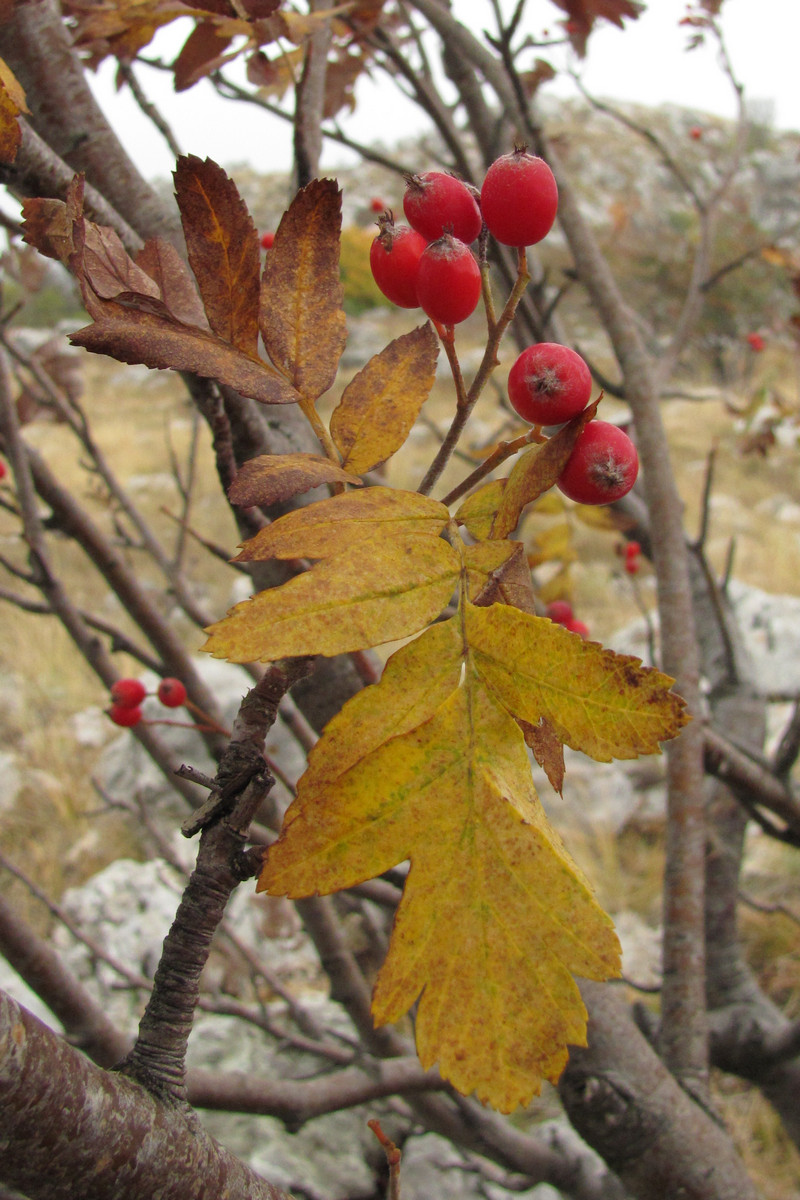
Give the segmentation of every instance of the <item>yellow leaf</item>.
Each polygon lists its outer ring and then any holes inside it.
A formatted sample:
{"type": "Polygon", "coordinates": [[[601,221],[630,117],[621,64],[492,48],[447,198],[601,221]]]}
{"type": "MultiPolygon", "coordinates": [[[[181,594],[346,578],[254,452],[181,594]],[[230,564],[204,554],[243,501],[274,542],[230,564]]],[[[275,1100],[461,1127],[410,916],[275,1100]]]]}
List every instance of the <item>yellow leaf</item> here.
{"type": "Polygon", "coordinates": [[[261,593],[233,608],[226,618],[208,627],[209,639],[203,649],[214,656],[236,662],[271,661],[286,657],[322,654],[330,656],[410,636],[434,620],[448,602],[459,577],[460,565],[456,551],[443,540],[413,533],[391,540],[362,541],[284,584],[261,593]]]}
{"type": "Polygon", "coordinates": [[[18,111],[30,115],[30,110],[27,105],[25,91],[6,62],[0,57],[0,82],[18,111]]]}
{"type": "Polygon", "coordinates": [[[669,690],[675,680],[653,669],[642,667],[639,658],[616,654],[549,621],[504,605],[480,608],[468,604],[464,615],[467,640],[479,675],[511,714],[535,726],[545,716],[561,741],[601,762],[660,752],[659,743],[674,737],[688,720],[683,699],[669,690]]]}
{"type": "Polygon", "coordinates": [[[519,458],[515,464],[503,493],[492,528],[491,538],[503,539],[517,527],[524,506],[536,500],[555,485],[574,447],[580,433],[596,412],[598,402],[594,402],[540,446],[534,446],[519,458]]]}
{"type": "Polygon", "coordinates": [[[266,261],[261,287],[259,322],[263,340],[271,361],[287,378],[305,401],[314,401],[332,385],[347,336],[345,315],[342,306],[343,290],[339,278],[339,250],[341,219],[341,194],[335,180],[314,180],[299,192],[282,218],[266,261]]]}
{"type": "Polygon", "coordinates": [[[394,540],[399,534],[424,534],[438,538],[449,519],[448,510],[440,502],[411,492],[377,486],[355,493],[345,493],[312,504],[282,516],[243,544],[236,561],[244,561],[306,557],[314,559],[329,558],[364,538],[394,540]]]}
{"type": "MultiPolygon", "coordinates": [[[[376,984],[372,1009],[378,1024],[398,1020],[421,995],[416,1022],[417,1050],[426,1069],[438,1060],[441,1073],[459,1089],[508,1112],[540,1090],[542,1078],[556,1080],[567,1060],[567,1044],[585,1044],[586,1014],[572,975],[604,979],[619,972],[619,947],[610,922],[594,900],[586,881],[549,825],[533,788],[522,733],[469,669],[461,680],[462,642],[459,622],[453,619],[397,652],[387,669],[391,726],[379,745],[382,684],[376,684],[371,736],[359,748],[357,761],[335,758],[326,770],[326,730],[301,781],[279,841],[269,850],[259,887],[272,893],[302,896],[349,886],[410,858],[411,868],[387,957],[376,984]],[[403,684],[414,679],[412,708],[403,701],[403,684]],[[429,696],[425,688],[425,662],[435,667],[429,696]],[[420,645],[433,636],[438,645],[420,645]]],[[[369,705],[360,695],[358,712],[350,718],[346,704],[335,732],[342,747],[369,705]]]]}
{"type": "Polygon", "coordinates": [[[498,479],[485,484],[470,495],[461,505],[455,515],[455,519],[466,527],[471,536],[479,540],[484,540],[490,536],[492,526],[508,480],[498,479]]]}
{"type": "Polygon", "coordinates": [[[275,504],[326,483],[341,482],[359,485],[361,481],[327,458],[309,453],[297,453],[280,455],[262,455],[243,463],[228,491],[228,498],[234,504],[247,506],[275,504]]]}
{"type": "Polygon", "coordinates": [[[620,520],[616,519],[611,509],[606,506],[599,505],[584,505],[578,504],[573,507],[572,511],[581,523],[591,528],[607,532],[618,532],[621,526],[620,520]]]}
{"type": "Polygon", "coordinates": [[[537,532],[533,550],[528,557],[529,565],[534,566],[555,560],[559,560],[564,562],[575,561],[576,553],[572,540],[572,533],[568,524],[562,522],[546,530],[537,532]]]}
{"type": "Polygon", "coordinates": [[[497,576],[508,562],[510,558],[521,545],[510,541],[490,542],[484,541],[464,548],[462,552],[464,565],[467,573],[467,592],[472,602],[484,592],[490,581],[497,576]]]}
{"type": "Polygon", "coordinates": [[[369,361],[348,385],[331,417],[330,428],[331,436],[341,453],[344,467],[357,474],[367,472],[385,461],[403,445],[434,383],[439,341],[429,323],[395,339],[369,361]]]}

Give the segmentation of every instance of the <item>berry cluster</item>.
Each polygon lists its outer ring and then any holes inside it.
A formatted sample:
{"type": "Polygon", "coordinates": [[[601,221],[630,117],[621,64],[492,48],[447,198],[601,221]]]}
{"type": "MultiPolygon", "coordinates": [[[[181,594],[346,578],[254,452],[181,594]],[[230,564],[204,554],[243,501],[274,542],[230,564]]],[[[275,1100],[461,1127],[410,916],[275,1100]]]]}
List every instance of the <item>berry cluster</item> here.
{"type": "Polygon", "coordinates": [[[420,307],[432,320],[449,327],[466,319],[476,309],[481,293],[481,272],[470,246],[485,228],[501,244],[519,247],[536,244],[550,231],[557,211],[558,195],[554,176],[544,161],[519,149],[494,161],[488,170],[480,193],[455,177],[442,172],[431,171],[409,177],[402,206],[409,225],[397,225],[388,211],[378,220],[379,232],[370,249],[370,263],[375,282],[386,297],[400,307],[420,307]]]}
{"type": "Polygon", "coordinates": [[[588,637],[589,630],[585,623],[575,618],[571,604],[564,600],[557,600],[548,604],[546,610],[546,616],[555,623],[560,625],[571,632],[577,633],[584,638],[588,637]]]}
{"type": "MultiPolygon", "coordinates": [[[[523,419],[537,425],[560,425],[581,413],[589,402],[592,388],[591,374],[584,360],[570,348],[556,343],[540,343],[524,349],[511,368],[508,381],[509,399],[513,408],[523,419]]],[[[632,488],[638,473],[638,456],[634,444],[624,431],[615,425],[594,419],[585,425],[557,482],[559,489],[575,502],[591,505],[606,504],[621,498],[632,488]]]]}
{"type": "Polygon", "coordinates": [[[618,548],[618,552],[623,556],[624,562],[623,561],[624,570],[631,576],[637,575],[641,567],[641,559],[640,561],[641,548],[640,544],[635,540],[631,540],[618,548]]]}
{"type": "MultiPolygon", "coordinates": [[[[132,678],[123,678],[116,681],[110,690],[112,704],[106,712],[114,724],[124,727],[132,727],[140,723],[143,716],[141,704],[149,694],[140,680],[132,678]]],[[[165,677],[161,681],[155,694],[162,705],[168,708],[181,707],[186,702],[187,692],[183,683],[175,677],[165,677]]]]}

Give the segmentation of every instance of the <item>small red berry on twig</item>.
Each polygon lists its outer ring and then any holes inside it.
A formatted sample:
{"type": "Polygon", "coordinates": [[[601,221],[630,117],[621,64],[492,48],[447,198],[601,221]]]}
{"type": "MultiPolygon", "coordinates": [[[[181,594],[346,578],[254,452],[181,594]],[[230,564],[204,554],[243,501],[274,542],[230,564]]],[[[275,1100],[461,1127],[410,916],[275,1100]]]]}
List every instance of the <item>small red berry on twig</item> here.
{"type": "Polygon", "coordinates": [[[141,704],[147,694],[147,690],[140,680],[132,678],[123,678],[115,681],[110,690],[110,695],[115,707],[124,708],[133,708],[141,704]]]}
{"type": "Polygon", "coordinates": [[[187,698],[187,691],[185,686],[180,680],[170,677],[166,677],[161,680],[159,685],[157,694],[160,701],[164,706],[171,708],[175,708],[183,706],[187,698]]]}
{"type": "Polygon", "coordinates": [[[107,711],[108,715],[112,722],[121,727],[132,727],[137,725],[142,719],[143,714],[141,707],[124,704],[116,703],[111,705],[107,711]]]}

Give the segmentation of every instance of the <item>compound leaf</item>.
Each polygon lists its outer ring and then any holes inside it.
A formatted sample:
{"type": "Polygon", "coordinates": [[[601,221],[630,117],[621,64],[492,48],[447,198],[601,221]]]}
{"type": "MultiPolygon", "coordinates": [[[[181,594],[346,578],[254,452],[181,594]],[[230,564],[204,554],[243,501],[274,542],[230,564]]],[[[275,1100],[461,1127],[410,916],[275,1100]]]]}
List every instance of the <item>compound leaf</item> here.
{"type": "Polygon", "coordinates": [[[275,455],[261,455],[244,463],[239,470],[234,481],[228,489],[228,497],[232,503],[246,506],[275,504],[326,483],[342,482],[359,485],[361,481],[327,458],[314,454],[298,452],[293,454],[275,455]]]}

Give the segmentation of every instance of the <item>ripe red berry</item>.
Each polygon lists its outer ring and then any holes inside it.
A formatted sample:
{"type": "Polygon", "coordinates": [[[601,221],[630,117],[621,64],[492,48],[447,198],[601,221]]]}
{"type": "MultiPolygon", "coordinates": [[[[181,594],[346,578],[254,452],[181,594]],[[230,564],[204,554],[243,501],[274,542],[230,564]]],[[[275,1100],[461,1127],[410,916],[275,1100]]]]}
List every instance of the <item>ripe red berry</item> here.
{"type": "Polygon", "coordinates": [[[163,705],[170,708],[176,708],[181,706],[185,703],[187,696],[187,692],[184,685],[180,680],[170,677],[166,677],[161,680],[158,689],[158,698],[163,705]]]}
{"type": "Polygon", "coordinates": [[[5,463],[0,459],[0,481],[4,478],[7,473],[7,469],[5,463]]]}
{"type": "Polygon", "coordinates": [[[689,135],[691,139],[697,141],[701,140],[703,135],[703,131],[700,126],[694,125],[689,130],[689,135]]]}
{"type": "Polygon", "coordinates": [[[627,573],[631,575],[637,574],[640,569],[641,564],[638,555],[626,557],[624,568],[627,573]]]}
{"type": "Polygon", "coordinates": [[[575,416],[585,408],[591,396],[592,382],[590,371],[582,358],[568,347],[555,343],[541,343],[526,348],[512,366],[508,380],[509,399],[514,409],[524,420],[541,425],[561,424],[575,416]]]}
{"type": "Polygon", "coordinates": [[[571,604],[567,601],[561,600],[557,600],[548,604],[546,610],[546,614],[553,622],[564,625],[575,618],[571,604]]]}
{"type": "Polygon", "coordinates": [[[543,159],[528,154],[521,148],[512,153],[496,159],[489,168],[481,190],[481,210],[486,226],[499,243],[514,246],[524,246],[536,244],[548,233],[555,219],[558,203],[558,189],[552,172],[543,159]]]}
{"type": "Polygon", "coordinates": [[[123,727],[132,727],[138,724],[141,720],[143,715],[142,710],[139,706],[124,705],[117,703],[111,705],[107,712],[110,719],[117,725],[123,727]]]}
{"type": "Polygon", "coordinates": [[[641,546],[637,541],[631,540],[625,544],[625,554],[626,558],[636,558],[641,552],[641,546]]]}
{"type": "Polygon", "coordinates": [[[275,232],[268,231],[263,233],[260,240],[260,244],[264,250],[268,250],[273,246],[275,238],[275,232]]]}
{"type": "Polygon", "coordinates": [[[388,217],[379,222],[380,231],[370,247],[370,266],[376,283],[383,294],[395,305],[405,308],[418,307],[417,290],[417,278],[420,260],[427,244],[421,234],[405,225],[397,225],[388,217]]]}
{"type": "Polygon", "coordinates": [[[632,488],[638,473],[638,456],[633,442],[620,428],[607,422],[594,420],[588,423],[579,436],[572,452],[557,482],[559,489],[572,500],[585,504],[606,504],[621,498],[632,488]]]}
{"type": "Polygon", "coordinates": [[[371,211],[376,214],[380,214],[387,210],[388,206],[381,197],[373,197],[370,201],[369,206],[371,211]]]}
{"type": "Polygon", "coordinates": [[[444,325],[455,325],[468,318],[477,306],[481,293],[481,274],[477,262],[466,244],[450,235],[446,234],[426,248],[420,259],[417,281],[418,300],[425,313],[434,320],[444,325]]]}
{"type": "Polygon", "coordinates": [[[755,352],[760,353],[765,349],[766,344],[764,338],[759,333],[751,333],[747,335],[746,339],[751,349],[755,352]]]}
{"type": "Polygon", "coordinates": [[[140,705],[147,695],[146,689],[140,680],[132,678],[123,678],[116,681],[112,686],[110,690],[111,697],[115,707],[132,708],[140,705]]]}
{"type": "Polygon", "coordinates": [[[409,176],[403,202],[404,211],[409,224],[429,241],[435,241],[447,232],[466,244],[470,244],[479,236],[482,226],[481,212],[473,195],[463,181],[442,172],[430,171],[422,174],[409,176]]]}
{"type": "Polygon", "coordinates": [[[589,634],[588,626],[583,622],[573,618],[571,621],[565,623],[565,628],[571,632],[579,634],[582,638],[587,638],[589,634]]]}

